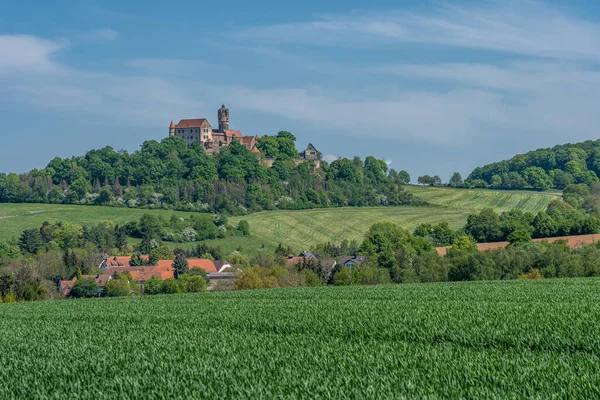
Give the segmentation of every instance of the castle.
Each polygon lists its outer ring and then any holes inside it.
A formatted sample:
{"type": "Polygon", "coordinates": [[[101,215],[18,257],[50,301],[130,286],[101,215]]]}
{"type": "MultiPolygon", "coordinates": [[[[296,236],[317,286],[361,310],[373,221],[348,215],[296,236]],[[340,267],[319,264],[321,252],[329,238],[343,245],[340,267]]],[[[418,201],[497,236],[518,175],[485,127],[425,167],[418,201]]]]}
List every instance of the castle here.
{"type": "Polygon", "coordinates": [[[206,118],[194,119],[182,119],[176,126],[172,120],[169,129],[169,136],[177,136],[183,138],[189,148],[195,142],[200,142],[207,154],[212,154],[218,151],[218,149],[231,143],[234,139],[238,139],[240,143],[246,147],[253,153],[261,153],[256,146],[259,135],[253,136],[243,136],[239,130],[229,130],[229,109],[223,105],[218,111],[219,128],[214,130],[206,118]]]}
{"type": "MultiPolygon", "coordinates": [[[[252,136],[243,136],[239,130],[229,130],[229,109],[222,105],[218,112],[219,128],[214,130],[206,118],[194,119],[182,119],[176,126],[172,120],[169,127],[169,136],[178,136],[185,140],[186,144],[191,147],[193,143],[198,142],[203,146],[207,154],[213,154],[219,151],[220,148],[228,145],[235,139],[240,140],[238,141],[252,152],[260,155],[261,153],[257,146],[258,139],[258,135],[252,136]]],[[[310,143],[304,151],[299,153],[299,158],[295,160],[296,164],[306,161],[314,161],[318,166],[322,154],[310,143]]],[[[263,161],[266,165],[271,166],[274,160],[270,159],[264,159],[263,161]]]]}

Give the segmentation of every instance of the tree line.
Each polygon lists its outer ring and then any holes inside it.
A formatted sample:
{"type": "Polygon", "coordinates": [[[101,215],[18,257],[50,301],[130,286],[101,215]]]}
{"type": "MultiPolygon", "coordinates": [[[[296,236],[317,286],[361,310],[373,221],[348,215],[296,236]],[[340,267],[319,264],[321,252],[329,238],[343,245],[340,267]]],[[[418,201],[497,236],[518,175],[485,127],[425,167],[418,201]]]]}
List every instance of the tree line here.
{"type": "Polygon", "coordinates": [[[373,157],[336,160],[330,163],[321,160],[319,169],[314,162],[296,163],[295,137],[291,133],[282,131],[276,136],[265,135],[259,139],[258,146],[266,156],[274,159],[272,167],[268,167],[254,154],[236,140],[213,156],[207,155],[199,142],[188,148],[184,140],[178,137],[169,137],[159,141],[146,141],[133,153],[108,147],[87,152],[84,156],[52,159],[45,168],[22,174],[0,174],[0,202],[22,202],[100,205],[170,209],[224,213],[238,215],[264,210],[281,209],[301,209],[323,207],[419,204],[418,200],[401,187],[411,179],[405,171],[389,170],[386,163],[373,157]]]}

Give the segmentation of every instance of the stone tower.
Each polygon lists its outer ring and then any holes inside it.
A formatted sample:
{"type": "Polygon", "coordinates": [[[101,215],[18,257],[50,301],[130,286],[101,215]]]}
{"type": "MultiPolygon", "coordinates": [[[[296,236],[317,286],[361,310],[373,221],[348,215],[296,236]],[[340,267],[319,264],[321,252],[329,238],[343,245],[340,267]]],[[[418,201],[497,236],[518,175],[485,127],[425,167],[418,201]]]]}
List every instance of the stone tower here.
{"type": "Polygon", "coordinates": [[[169,136],[175,136],[175,126],[173,121],[171,121],[169,128],[169,136]]]}
{"type": "Polygon", "coordinates": [[[229,130],[229,110],[224,106],[226,105],[222,105],[222,106],[218,111],[219,131],[229,130]]]}

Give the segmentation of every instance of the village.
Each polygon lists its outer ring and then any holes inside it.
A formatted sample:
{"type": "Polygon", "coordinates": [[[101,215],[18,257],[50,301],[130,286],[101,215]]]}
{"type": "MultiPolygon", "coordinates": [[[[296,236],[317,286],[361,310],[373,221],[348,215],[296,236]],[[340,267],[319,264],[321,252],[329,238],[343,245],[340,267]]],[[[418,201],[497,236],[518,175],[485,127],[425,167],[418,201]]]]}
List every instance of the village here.
{"type": "MultiPolygon", "coordinates": [[[[86,279],[95,281],[98,298],[104,295],[103,290],[107,283],[121,274],[127,274],[143,292],[145,283],[151,279],[157,279],[163,281],[176,279],[174,260],[158,260],[151,263],[148,255],[140,255],[141,259],[148,265],[141,266],[133,265],[132,256],[105,256],[99,267],[100,273],[76,276],[69,280],[61,280],[59,284],[59,291],[62,296],[69,297],[78,280],[86,279]]],[[[209,284],[206,290],[211,291],[232,290],[236,281],[242,270],[223,260],[214,260],[198,258],[187,258],[186,260],[189,272],[201,270],[209,284]]],[[[297,256],[290,254],[285,259],[284,266],[290,268],[316,263],[324,271],[326,279],[332,274],[335,268],[347,267],[351,268],[367,262],[369,258],[360,255],[342,256],[338,258],[325,258],[319,259],[309,251],[300,252],[297,256]]]]}

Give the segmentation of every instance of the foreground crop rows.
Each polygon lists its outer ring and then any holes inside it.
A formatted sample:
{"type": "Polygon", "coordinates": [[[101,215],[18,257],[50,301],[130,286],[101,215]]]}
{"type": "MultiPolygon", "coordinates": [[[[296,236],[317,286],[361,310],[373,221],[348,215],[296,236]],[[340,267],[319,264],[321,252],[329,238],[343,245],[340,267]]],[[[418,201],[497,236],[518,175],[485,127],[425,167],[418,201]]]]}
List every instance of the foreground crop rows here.
{"type": "Polygon", "coordinates": [[[0,398],[156,398],[223,397],[246,398],[301,397],[307,398],[458,397],[483,397],[596,398],[600,396],[600,279],[574,279],[533,282],[504,282],[274,290],[0,305],[0,398]]]}

